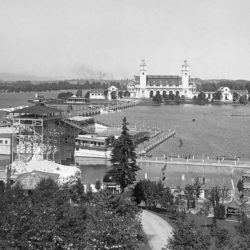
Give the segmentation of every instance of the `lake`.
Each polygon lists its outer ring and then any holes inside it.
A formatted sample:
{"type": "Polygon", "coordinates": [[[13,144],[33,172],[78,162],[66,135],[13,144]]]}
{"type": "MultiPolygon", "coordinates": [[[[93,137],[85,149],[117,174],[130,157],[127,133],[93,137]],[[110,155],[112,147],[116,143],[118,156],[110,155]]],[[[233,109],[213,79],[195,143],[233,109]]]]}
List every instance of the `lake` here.
{"type": "MultiPolygon", "coordinates": [[[[250,105],[206,105],[202,106],[198,105],[187,104],[183,105],[158,105],[137,106],[123,110],[119,112],[96,116],[96,119],[117,125],[121,124],[124,115],[131,126],[148,127],[156,127],[176,130],[176,136],[165,142],[151,152],[155,156],[160,156],[172,154],[183,156],[191,155],[200,158],[208,156],[214,158],[218,156],[224,156],[231,157],[238,156],[242,159],[250,160],[250,115],[250,105]],[[232,116],[232,114],[237,115],[241,116],[232,116]]],[[[28,99],[32,99],[35,93],[0,93],[0,108],[12,106],[26,105],[28,99]]],[[[93,163],[93,167],[82,167],[84,180],[89,180],[101,179],[108,167],[93,163]]],[[[64,91],[53,91],[49,92],[39,93],[49,97],[56,97],[58,93],[64,91]]],[[[156,166],[157,172],[159,174],[160,168],[156,166]]],[[[154,169],[154,166],[149,167],[154,169]]],[[[86,164],[90,164],[88,161],[86,164]]]]}

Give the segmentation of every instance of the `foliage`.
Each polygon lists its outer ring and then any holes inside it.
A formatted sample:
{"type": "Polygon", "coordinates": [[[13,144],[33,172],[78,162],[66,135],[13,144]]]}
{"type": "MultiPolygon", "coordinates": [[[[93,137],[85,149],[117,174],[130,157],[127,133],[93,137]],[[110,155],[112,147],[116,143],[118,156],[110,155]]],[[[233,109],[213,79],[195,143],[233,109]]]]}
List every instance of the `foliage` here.
{"type": "Polygon", "coordinates": [[[97,179],[95,184],[95,188],[99,191],[101,188],[101,183],[99,179],[97,179]]]}
{"type": "Polygon", "coordinates": [[[78,89],[76,93],[77,98],[78,97],[82,97],[82,89],[78,89]]]}
{"type": "Polygon", "coordinates": [[[195,200],[194,199],[194,189],[193,185],[189,184],[188,184],[185,186],[184,193],[187,200],[187,209],[189,210],[191,206],[191,203],[190,205],[191,201],[195,200]]]}
{"type": "Polygon", "coordinates": [[[237,183],[237,188],[239,193],[241,193],[242,192],[244,187],[243,182],[240,178],[237,183]]]}
{"type": "Polygon", "coordinates": [[[85,95],[85,98],[88,99],[90,98],[90,91],[87,91],[85,95]]]}
{"type": "Polygon", "coordinates": [[[126,187],[132,184],[133,184],[136,179],[136,172],[140,169],[137,165],[136,160],[136,155],[134,145],[131,137],[129,133],[128,132],[129,130],[127,126],[128,124],[126,118],[125,116],[123,119],[121,136],[117,139],[115,140],[114,145],[111,156],[112,169],[108,172],[110,175],[114,177],[115,181],[120,185],[122,193],[126,187]]]}
{"type": "Polygon", "coordinates": [[[173,250],[203,250],[210,249],[211,242],[210,237],[209,235],[205,234],[201,231],[194,228],[194,226],[186,222],[182,222],[177,224],[177,228],[174,229],[173,233],[173,237],[168,239],[168,243],[167,245],[168,249],[173,250]]]}
{"type": "Polygon", "coordinates": [[[198,175],[195,179],[193,186],[194,192],[194,194],[196,198],[196,204],[198,210],[198,200],[200,197],[202,189],[202,183],[201,183],[199,178],[198,175]]]}
{"type": "Polygon", "coordinates": [[[130,92],[126,90],[124,93],[124,97],[130,97],[130,92]]]}
{"type": "Polygon", "coordinates": [[[123,91],[119,91],[118,93],[118,97],[121,98],[123,97],[123,91]]]}
{"type": "Polygon", "coordinates": [[[133,194],[135,198],[135,201],[139,204],[143,201],[145,202],[145,206],[150,209],[155,209],[157,205],[157,204],[166,205],[169,201],[169,203],[173,201],[173,197],[168,192],[169,188],[166,192],[162,183],[163,182],[155,182],[151,181],[148,179],[143,179],[145,180],[140,180],[135,186],[134,191],[133,189],[133,194]]]}
{"type": "Polygon", "coordinates": [[[110,93],[111,99],[117,99],[117,96],[116,91],[113,91],[110,93]]]}
{"type": "Polygon", "coordinates": [[[160,93],[156,93],[156,94],[153,98],[152,100],[154,101],[152,102],[159,103],[157,104],[162,103],[162,95],[161,97],[160,93]]]}
{"type": "Polygon", "coordinates": [[[239,97],[239,94],[237,92],[233,92],[233,100],[234,102],[238,101],[239,97]]]}
{"type": "Polygon", "coordinates": [[[216,100],[221,100],[222,96],[222,95],[221,91],[218,91],[213,94],[213,99],[216,100]]]}
{"type": "Polygon", "coordinates": [[[58,94],[57,97],[59,99],[67,99],[72,96],[73,96],[73,93],[71,92],[62,92],[58,94]]]}
{"type": "Polygon", "coordinates": [[[244,96],[240,96],[239,101],[240,104],[247,104],[247,100],[248,102],[246,95],[242,95],[244,96]]]}
{"type": "Polygon", "coordinates": [[[8,250],[15,249],[72,249],[93,249],[94,244],[98,249],[134,249],[142,238],[140,219],[140,211],[131,198],[131,193],[116,194],[106,191],[100,191],[96,195],[85,193],[80,178],[75,184],[59,187],[52,179],[42,180],[42,181],[29,195],[25,195],[20,185],[17,184],[14,189],[7,189],[1,194],[0,205],[0,248],[8,250]]]}
{"type": "Polygon", "coordinates": [[[213,207],[214,213],[213,221],[213,225],[216,227],[217,226],[216,221],[217,217],[215,216],[217,216],[217,212],[216,211],[220,201],[221,195],[220,188],[217,186],[213,187],[212,187],[209,193],[209,200],[211,203],[213,207]]]}
{"type": "Polygon", "coordinates": [[[215,213],[215,217],[218,219],[224,219],[225,215],[225,206],[223,204],[219,204],[216,206],[215,213]]]}
{"type": "Polygon", "coordinates": [[[107,98],[109,90],[108,92],[108,89],[106,89],[105,88],[104,93],[105,98],[107,98]]]}
{"type": "Polygon", "coordinates": [[[60,189],[54,181],[49,179],[47,180],[43,180],[33,192],[28,196],[24,194],[20,187],[17,186],[16,188],[6,191],[0,205],[0,228],[1,242],[5,242],[7,249],[66,249],[70,247],[73,248],[85,248],[85,242],[83,238],[85,231],[86,209],[82,207],[71,206],[69,202],[69,193],[67,188],[60,189]]]}
{"type": "Polygon", "coordinates": [[[94,207],[93,205],[89,210],[90,216],[87,222],[87,226],[88,230],[86,233],[86,237],[87,245],[92,249],[135,249],[141,237],[141,226],[139,218],[139,209],[132,200],[129,193],[112,193],[106,190],[98,192],[93,200],[94,207]]]}
{"type": "Polygon", "coordinates": [[[218,228],[216,229],[215,240],[215,247],[219,249],[222,249],[223,247],[228,245],[230,241],[230,233],[225,229],[218,228]]]}

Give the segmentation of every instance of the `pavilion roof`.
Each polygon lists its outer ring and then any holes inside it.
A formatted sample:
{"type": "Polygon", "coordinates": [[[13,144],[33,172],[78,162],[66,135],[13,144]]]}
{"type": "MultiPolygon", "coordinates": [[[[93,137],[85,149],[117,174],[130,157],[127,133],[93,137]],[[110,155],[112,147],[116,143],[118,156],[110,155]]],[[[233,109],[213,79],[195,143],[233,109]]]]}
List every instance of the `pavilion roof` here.
{"type": "Polygon", "coordinates": [[[15,183],[14,182],[13,186],[17,185],[17,183],[20,183],[22,187],[22,189],[26,190],[30,190],[35,189],[42,179],[47,179],[49,178],[55,180],[56,182],[59,177],[59,174],[54,173],[50,173],[41,171],[33,170],[34,171],[30,172],[18,175],[18,176],[15,183]]]}
{"type": "Polygon", "coordinates": [[[52,113],[56,113],[60,112],[60,113],[63,111],[50,107],[46,106],[43,104],[36,104],[38,105],[31,106],[21,109],[15,110],[9,113],[20,114],[32,114],[41,115],[45,114],[48,115],[52,113]]]}

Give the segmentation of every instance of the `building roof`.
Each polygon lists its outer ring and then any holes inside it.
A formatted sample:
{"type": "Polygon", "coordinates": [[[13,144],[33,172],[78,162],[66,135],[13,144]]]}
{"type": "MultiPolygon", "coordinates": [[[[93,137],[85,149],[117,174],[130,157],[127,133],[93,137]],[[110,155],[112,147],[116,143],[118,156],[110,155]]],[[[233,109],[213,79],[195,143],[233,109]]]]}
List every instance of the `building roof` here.
{"type": "MultiPolygon", "coordinates": [[[[172,75],[147,75],[147,84],[158,85],[167,85],[171,86],[174,85],[178,86],[182,84],[182,78],[180,76],[172,75]]],[[[140,76],[134,76],[136,84],[140,82],[140,76]]]]}
{"type": "Polygon", "coordinates": [[[75,121],[86,121],[94,119],[93,117],[89,117],[77,116],[73,116],[75,117],[68,118],[68,120],[75,121]]]}
{"type": "Polygon", "coordinates": [[[235,92],[240,95],[248,95],[248,90],[246,89],[242,90],[233,90],[231,91],[235,92]]]}
{"type": "Polygon", "coordinates": [[[14,130],[13,131],[13,127],[0,127],[0,134],[12,134],[14,130]]]}
{"type": "Polygon", "coordinates": [[[44,104],[40,103],[39,104],[32,106],[21,109],[16,110],[9,112],[11,113],[24,114],[28,114],[45,115],[43,114],[48,115],[52,113],[61,113],[62,111],[57,109],[46,106],[44,104]]]}
{"type": "Polygon", "coordinates": [[[89,92],[92,93],[102,93],[103,94],[105,90],[106,89],[90,89],[89,92]]]}
{"type": "Polygon", "coordinates": [[[35,189],[42,179],[46,179],[50,178],[56,181],[58,179],[59,175],[60,174],[44,172],[35,170],[32,170],[34,171],[22,174],[21,174],[17,177],[16,182],[12,185],[15,186],[18,182],[22,187],[22,189],[27,190],[31,190],[35,189]]]}

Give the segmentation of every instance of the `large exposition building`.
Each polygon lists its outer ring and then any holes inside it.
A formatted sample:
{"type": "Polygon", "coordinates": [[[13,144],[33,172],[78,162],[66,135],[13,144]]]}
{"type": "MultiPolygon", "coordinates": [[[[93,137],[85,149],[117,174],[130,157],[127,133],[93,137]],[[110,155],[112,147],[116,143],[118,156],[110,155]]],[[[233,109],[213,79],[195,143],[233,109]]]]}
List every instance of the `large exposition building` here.
{"type": "Polygon", "coordinates": [[[191,80],[189,72],[189,66],[185,60],[182,66],[182,76],[168,75],[147,75],[147,69],[146,64],[143,59],[140,68],[140,76],[135,76],[133,80],[128,84],[128,89],[131,98],[151,98],[158,93],[162,95],[169,95],[171,91],[173,95],[185,96],[185,98],[193,98],[194,95],[196,95],[196,87],[195,83],[191,80]]]}

